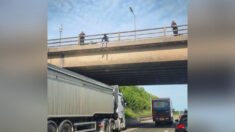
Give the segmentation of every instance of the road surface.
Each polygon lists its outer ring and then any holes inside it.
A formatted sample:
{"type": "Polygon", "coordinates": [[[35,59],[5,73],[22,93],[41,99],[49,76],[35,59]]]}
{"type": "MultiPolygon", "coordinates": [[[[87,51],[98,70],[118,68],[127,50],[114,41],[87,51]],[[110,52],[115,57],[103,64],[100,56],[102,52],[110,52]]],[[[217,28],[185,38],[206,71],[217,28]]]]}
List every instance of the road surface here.
{"type": "Polygon", "coordinates": [[[142,121],[140,126],[136,128],[129,128],[126,130],[121,132],[175,132],[175,130],[174,125],[170,126],[168,125],[162,125],[157,127],[156,128],[154,122],[152,120],[148,120],[146,121],[142,121]]]}

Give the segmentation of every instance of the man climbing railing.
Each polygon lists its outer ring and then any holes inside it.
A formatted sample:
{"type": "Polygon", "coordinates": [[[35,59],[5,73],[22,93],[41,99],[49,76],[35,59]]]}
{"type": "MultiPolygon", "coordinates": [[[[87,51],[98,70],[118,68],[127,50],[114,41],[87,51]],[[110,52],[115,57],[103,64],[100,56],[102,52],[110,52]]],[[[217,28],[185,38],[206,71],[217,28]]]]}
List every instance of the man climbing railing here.
{"type": "MultiPolygon", "coordinates": [[[[133,41],[149,39],[167,37],[176,37],[182,35],[186,35],[188,32],[188,25],[177,25],[178,36],[174,36],[172,29],[172,27],[170,26],[155,28],[144,29],[140,30],[125,31],[121,32],[105,33],[109,39],[109,43],[116,42],[129,41],[133,41]],[[136,37],[135,35],[136,33],[136,37]]],[[[101,44],[102,43],[102,39],[104,35],[105,34],[97,34],[93,35],[84,35],[84,39],[81,44],[80,38],[80,34],[76,37],[70,37],[58,39],[49,39],[48,42],[48,47],[56,47],[63,46],[80,45],[97,44],[101,44]]]]}

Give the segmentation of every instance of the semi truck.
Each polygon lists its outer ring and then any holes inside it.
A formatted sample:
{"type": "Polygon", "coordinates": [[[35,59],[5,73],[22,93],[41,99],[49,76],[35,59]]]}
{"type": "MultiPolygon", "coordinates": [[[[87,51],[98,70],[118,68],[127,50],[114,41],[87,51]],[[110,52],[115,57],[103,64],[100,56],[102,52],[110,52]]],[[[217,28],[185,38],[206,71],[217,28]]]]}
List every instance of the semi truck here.
{"type": "Polygon", "coordinates": [[[156,99],[152,99],[152,116],[154,123],[155,121],[155,126],[156,126],[161,123],[170,123],[172,124],[174,120],[173,117],[173,111],[172,104],[170,98],[158,98],[156,99]]]}
{"type": "Polygon", "coordinates": [[[124,111],[125,103],[122,93],[119,92],[118,86],[111,86],[87,77],[59,67],[49,64],[48,65],[48,74],[47,72],[48,80],[48,132],[86,132],[90,131],[101,132],[105,132],[120,131],[126,127],[126,123],[124,111]]]}

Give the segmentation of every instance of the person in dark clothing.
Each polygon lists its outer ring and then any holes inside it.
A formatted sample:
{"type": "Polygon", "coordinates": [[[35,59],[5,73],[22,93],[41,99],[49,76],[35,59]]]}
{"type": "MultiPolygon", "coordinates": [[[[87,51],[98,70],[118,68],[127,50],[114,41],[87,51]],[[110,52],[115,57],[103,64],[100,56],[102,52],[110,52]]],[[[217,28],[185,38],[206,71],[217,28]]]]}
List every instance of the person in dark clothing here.
{"type": "Polygon", "coordinates": [[[85,35],[84,31],[83,33],[82,31],[79,36],[80,36],[80,45],[84,45],[85,35]]]}
{"type": "Polygon", "coordinates": [[[173,30],[174,36],[177,36],[178,34],[178,28],[176,23],[173,19],[171,25],[171,26],[173,30]]]}
{"type": "Polygon", "coordinates": [[[103,47],[107,47],[107,44],[109,41],[107,34],[104,34],[104,35],[102,39],[102,43],[101,47],[103,48],[103,47]],[[104,45],[105,45],[106,46],[104,46],[104,45]]]}

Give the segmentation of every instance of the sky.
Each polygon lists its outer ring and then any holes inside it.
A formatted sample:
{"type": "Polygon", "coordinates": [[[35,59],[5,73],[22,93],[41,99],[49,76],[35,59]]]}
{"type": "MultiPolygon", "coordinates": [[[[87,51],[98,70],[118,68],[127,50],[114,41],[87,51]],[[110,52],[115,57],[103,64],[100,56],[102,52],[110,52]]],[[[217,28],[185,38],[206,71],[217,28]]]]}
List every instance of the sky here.
{"type": "MultiPolygon", "coordinates": [[[[48,39],[59,38],[59,28],[62,23],[63,27],[62,37],[73,37],[78,35],[82,30],[88,35],[113,32],[126,31],[134,29],[134,15],[130,12],[129,7],[132,7],[136,16],[136,29],[154,28],[158,27],[169,26],[174,19],[178,25],[184,24],[188,24],[187,15],[187,0],[48,0],[48,39]]],[[[187,106],[187,85],[152,85],[150,86],[142,86],[147,91],[159,97],[170,97],[176,110],[184,110],[187,106]]]]}
{"type": "Polygon", "coordinates": [[[170,25],[172,20],[175,20],[178,25],[187,24],[187,0],[48,0],[48,39],[55,38],[59,38],[59,28],[62,23],[63,27],[62,37],[66,37],[77,36],[83,30],[87,35],[113,32],[133,30],[134,28],[134,15],[130,12],[129,7],[130,6],[132,7],[136,16],[136,29],[155,28],[157,27],[168,26],[170,25]]]}

